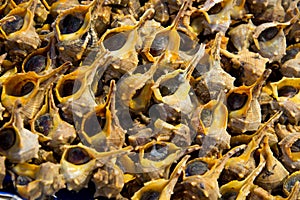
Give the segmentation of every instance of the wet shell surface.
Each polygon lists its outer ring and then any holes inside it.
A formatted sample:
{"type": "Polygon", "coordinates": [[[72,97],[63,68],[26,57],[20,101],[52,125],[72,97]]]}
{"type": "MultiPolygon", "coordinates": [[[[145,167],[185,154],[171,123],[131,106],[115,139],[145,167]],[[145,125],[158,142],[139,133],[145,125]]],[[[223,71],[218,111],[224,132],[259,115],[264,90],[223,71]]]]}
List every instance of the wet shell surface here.
{"type": "Polygon", "coordinates": [[[60,199],[64,198],[134,200],[185,200],[274,199],[300,200],[300,0],[292,0],[86,0],[2,0],[0,7],[0,199],[7,199],[10,192],[24,199],[60,199]]]}

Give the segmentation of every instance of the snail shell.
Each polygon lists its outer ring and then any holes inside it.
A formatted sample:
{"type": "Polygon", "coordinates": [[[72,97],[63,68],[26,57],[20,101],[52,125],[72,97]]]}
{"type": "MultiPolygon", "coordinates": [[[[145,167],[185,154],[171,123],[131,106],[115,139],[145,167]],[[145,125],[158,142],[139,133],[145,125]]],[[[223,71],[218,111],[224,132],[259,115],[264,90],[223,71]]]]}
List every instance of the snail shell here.
{"type": "Polygon", "coordinates": [[[52,62],[50,58],[50,54],[51,42],[50,40],[47,45],[47,46],[40,48],[28,55],[24,60],[22,64],[22,71],[23,73],[27,72],[32,71],[36,72],[38,74],[42,74],[44,75],[50,72],[52,68],[52,62]]]}
{"type": "Polygon", "coordinates": [[[106,52],[100,52],[93,56],[97,56],[96,57],[91,64],[81,66],[72,72],[68,74],[61,76],[57,82],[55,89],[55,94],[57,98],[61,105],[60,105],[63,111],[66,115],[71,115],[71,120],[74,121],[73,117],[82,117],[82,115],[90,111],[97,105],[95,99],[95,95],[92,89],[93,84],[96,73],[103,74],[108,65],[107,64],[107,60],[109,60],[109,57],[106,52]]]}
{"type": "Polygon", "coordinates": [[[109,198],[114,198],[118,196],[122,189],[124,185],[124,175],[122,170],[116,165],[112,163],[97,169],[95,173],[94,172],[91,179],[94,183],[96,188],[96,193],[95,191],[94,197],[103,196],[109,198]]]}
{"type": "Polygon", "coordinates": [[[181,147],[186,147],[191,145],[193,137],[194,134],[191,132],[190,128],[186,125],[181,123],[176,125],[175,126],[164,121],[160,119],[157,119],[154,123],[154,135],[151,137],[156,137],[157,141],[168,141],[174,143],[176,146],[181,147]]]}
{"type": "Polygon", "coordinates": [[[172,199],[205,199],[216,200],[221,197],[217,180],[219,177],[223,169],[226,162],[233,154],[242,149],[245,148],[245,144],[240,146],[232,149],[220,159],[216,163],[210,170],[203,175],[196,175],[185,177],[183,177],[183,181],[180,183],[176,185],[172,199]]]}
{"type": "Polygon", "coordinates": [[[282,153],[282,161],[287,168],[293,170],[299,170],[300,168],[300,159],[299,150],[297,147],[297,143],[295,143],[299,140],[300,136],[300,132],[292,132],[281,140],[279,143],[282,153]],[[296,145],[296,152],[294,152],[293,145],[296,145]]]}
{"type": "Polygon", "coordinates": [[[59,114],[59,110],[56,106],[54,100],[52,92],[53,85],[52,84],[45,98],[45,102],[40,110],[32,120],[30,120],[31,130],[35,133],[40,134],[38,135],[42,136],[39,140],[46,141],[47,145],[54,149],[56,152],[60,152],[63,145],[72,143],[77,135],[74,127],[70,124],[62,120],[59,114]]]}
{"type": "Polygon", "coordinates": [[[280,161],[275,158],[270,148],[268,141],[268,137],[265,137],[262,146],[261,155],[262,153],[266,160],[266,165],[255,181],[258,185],[267,190],[270,191],[280,186],[289,174],[289,173],[281,163],[280,161]]]}
{"type": "Polygon", "coordinates": [[[269,59],[263,57],[257,53],[254,53],[245,48],[241,50],[240,50],[237,55],[233,54],[221,49],[221,53],[226,56],[232,59],[231,61],[234,63],[234,68],[238,68],[242,71],[241,73],[241,77],[239,77],[239,80],[244,84],[248,86],[253,84],[262,76],[264,71],[265,71],[265,66],[269,59]]]}
{"type": "Polygon", "coordinates": [[[220,188],[221,195],[222,195],[221,199],[234,199],[232,198],[239,199],[246,199],[251,190],[254,186],[254,183],[253,183],[256,178],[261,172],[265,166],[265,160],[263,156],[260,156],[260,162],[258,166],[243,180],[242,181],[234,180],[224,185],[220,188]]]}
{"type": "Polygon", "coordinates": [[[113,66],[117,69],[119,69],[124,73],[128,72],[132,72],[137,66],[138,62],[138,55],[136,49],[137,44],[138,45],[139,41],[138,30],[145,22],[152,14],[153,16],[154,10],[149,8],[143,15],[138,22],[134,25],[125,25],[111,29],[105,32],[102,36],[98,42],[101,48],[107,50],[112,57],[110,61],[113,66]]]}
{"type": "Polygon", "coordinates": [[[153,92],[155,100],[159,102],[162,102],[185,114],[189,113],[194,109],[195,103],[191,101],[190,92],[191,87],[189,81],[189,80],[194,69],[196,65],[204,54],[204,45],[201,45],[198,51],[191,61],[190,60],[184,70],[179,69],[166,74],[159,77],[152,87],[153,92]],[[175,83],[178,87],[173,87],[175,83]]]}
{"type": "Polygon", "coordinates": [[[248,49],[250,45],[253,40],[252,36],[256,26],[253,24],[251,20],[248,20],[250,21],[246,24],[244,24],[238,25],[238,26],[231,29],[228,33],[230,35],[230,39],[237,50],[240,51],[243,49],[248,49]],[[242,33],[244,34],[241,34],[242,33]]]}
{"type": "Polygon", "coordinates": [[[61,189],[65,188],[65,181],[63,176],[60,172],[60,165],[49,162],[47,162],[40,165],[29,164],[27,163],[20,163],[16,165],[13,169],[14,172],[20,176],[28,176],[34,180],[30,182],[26,185],[17,185],[17,189],[21,196],[28,199],[46,198],[46,197],[54,194],[61,189]]]}
{"type": "Polygon", "coordinates": [[[299,198],[300,193],[299,192],[300,186],[299,182],[296,182],[289,195],[285,198],[281,196],[276,195],[276,196],[271,195],[271,194],[262,188],[257,186],[254,188],[253,188],[249,197],[251,199],[262,199],[271,200],[275,199],[282,200],[298,200],[299,198]]]}
{"type": "Polygon", "coordinates": [[[93,149],[85,146],[79,143],[78,145],[67,146],[62,156],[60,163],[62,172],[66,181],[67,187],[69,190],[73,190],[78,191],[83,188],[87,186],[93,172],[93,170],[104,165],[110,161],[111,159],[128,153],[132,148],[129,147],[124,149],[107,152],[100,152],[100,153],[93,149]]]}
{"type": "Polygon", "coordinates": [[[299,82],[300,78],[291,78],[283,77],[282,79],[277,82],[270,83],[270,88],[269,94],[271,94],[276,100],[274,107],[280,107],[284,112],[284,113],[287,117],[290,123],[294,124],[298,124],[300,117],[300,111],[299,107],[300,101],[300,97],[299,88],[300,90],[299,82]]]}
{"type": "Polygon", "coordinates": [[[143,187],[134,194],[132,198],[134,200],[143,200],[151,198],[152,199],[153,198],[161,200],[169,200],[171,199],[171,195],[175,186],[175,185],[185,166],[186,161],[187,161],[190,156],[188,155],[187,155],[179,162],[175,168],[170,176],[170,180],[162,179],[158,179],[148,182],[145,183],[143,187]]]}
{"type": "MultiPolygon", "coordinates": [[[[299,182],[300,176],[300,171],[295,171],[295,172],[288,176],[286,180],[284,181],[283,186],[283,190],[286,195],[291,195],[291,193],[293,193],[294,188],[299,188],[300,180],[299,182]],[[297,187],[297,183],[298,181],[298,185],[297,187]]],[[[298,189],[298,196],[300,192],[299,191],[298,189]]]]}
{"type": "Polygon", "coordinates": [[[29,160],[33,158],[37,158],[37,154],[39,149],[38,135],[35,134],[28,130],[24,128],[23,120],[20,112],[20,108],[14,110],[10,121],[3,126],[0,130],[1,141],[0,148],[0,153],[6,157],[9,161],[15,163],[24,162],[29,160]]]}
{"type": "Polygon", "coordinates": [[[93,13],[95,9],[98,5],[98,0],[96,0],[87,5],[82,5],[76,6],[64,11],[64,12],[60,13],[56,19],[54,29],[56,37],[58,41],[57,46],[59,53],[59,58],[64,61],[69,61],[74,62],[80,60],[86,53],[88,48],[92,48],[94,44],[93,45],[93,41],[98,41],[97,36],[93,29],[91,21],[93,17],[93,13]]]}
{"type": "MultiPolygon", "coordinates": [[[[209,65],[209,69],[200,77],[199,78],[203,83],[209,91],[210,99],[217,99],[220,93],[220,92],[230,90],[235,85],[233,85],[235,78],[230,75],[226,72],[225,72],[221,66],[220,56],[220,52],[222,43],[222,40],[226,37],[221,33],[217,33],[216,36],[215,40],[213,42],[212,46],[208,55],[208,60],[207,64],[209,65]]],[[[200,73],[202,72],[201,70],[200,73]]]]}
{"type": "Polygon", "coordinates": [[[229,26],[231,22],[231,15],[234,11],[233,6],[233,1],[231,0],[225,0],[227,1],[218,2],[214,2],[210,5],[209,3],[205,5],[200,9],[194,9],[193,13],[195,17],[191,20],[191,26],[195,29],[193,30],[197,30],[198,34],[202,32],[203,30],[203,35],[207,35],[213,33],[225,33],[229,27],[229,26]]]}
{"type": "Polygon", "coordinates": [[[179,147],[174,144],[169,142],[157,141],[151,141],[143,146],[139,147],[138,161],[135,168],[138,172],[140,171],[149,175],[152,179],[157,178],[165,177],[168,175],[171,164],[176,160],[181,157],[181,156],[199,149],[199,145],[195,145],[186,147],[179,147]]]}
{"type": "Polygon", "coordinates": [[[0,28],[0,32],[4,35],[5,40],[5,47],[8,54],[17,59],[23,58],[30,53],[36,49],[40,46],[41,41],[33,26],[34,22],[33,20],[34,16],[33,11],[32,11],[35,7],[34,0],[31,0],[31,3],[25,8],[21,7],[17,7],[9,12],[4,18],[3,20],[6,20],[2,24],[0,28]],[[5,19],[9,17],[14,17],[14,20],[7,20],[5,19]]]}
{"type": "Polygon", "coordinates": [[[268,58],[269,58],[270,62],[277,61],[278,61],[284,56],[286,49],[286,38],[283,29],[285,26],[289,25],[289,22],[285,23],[275,23],[269,22],[271,23],[265,23],[258,26],[255,31],[253,35],[253,39],[255,44],[258,51],[263,57],[268,58]]]}
{"type": "Polygon", "coordinates": [[[196,175],[202,175],[209,171],[218,161],[218,159],[217,158],[207,157],[203,157],[199,158],[196,158],[192,160],[188,161],[185,167],[184,174],[185,177],[196,175]]]}
{"type": "Polygon", "coordinates": [[[204,136],[201,148],[198,155],[200,157],[207,157],[221,153],[224,149],[228,149],[230,146],[230,136],[226,130],[227,126],[228,114],[227,107],[223,103],[226,94],[220,94],[218,100],[212,100],[203,106],[199,114],[200,126],[202,126],[204,136]]]}
{"type": "Polygon", "coordinates": [[[241,86],[237,88],[232,89],[227,95],[227,105],[229,112],[229,121],[228,126],[234,131],[243,132],[257,130],[261,122],[261,110],[260,105],[258,101],[258,97],[261,91],[262,85],[270,74],[272,70],[266,70],[263,74],[253,85],[249,86],[241,86]]]}
{"type": "Polygon", "coordinates": [[[81,4],[79,2],[78,0],[59,0],[55,1],[47,0],[42,0],[42,1],[45,6],[50,12],[50,13],[53,17],[57,17],[60,14],[66,10],[70,9],[81,4]]]}
{"type": "Polygon", "coordinates": [[[297,59],[292,59],[287,61],[281,66],[280,70],[283,75],[287,77],[295,77],[300,78],[300,65],[299,67],[300,58],[295,58],[297,59]]]}
{"type": "Polygon", "coordinates": [[[255,151],[258,149],[259,145],[266,135],[267,135],[266,130],[268,128],[269,124],[274,122],[273,119],[277,119],[278,115],[274,115],[269,121],[259,128],[252,138],[250,142],[248,143],[247,147],[243,153],[237,157],[233,157],[229,159],[225,165],[225,168],[222,174],[226,176],[226,179],[232,180],[232,178],[240,179],[250,174],[253,169],[254,169],[256,165],[255,161],[254,156],[255,151]]]}
{"type": "Polygon", "coordinates": [[[3,83],[3,91],[1,97],[1,102],[10,112],[17,101],[23,105],[22,112],[28,119],[32,119],[40,109],[43,103],[44,97],[48,87],[59,78],[59,75],[64,73],[70,66],[70,63],[66,63],[44,75],[38,75],[34,72],[23,73],[19,73],[9,77],[3,83]]]}
{"type": "Polygon", "coordinates": [[[116,89],[114,80],[111,81],[110,90],[105,104],[100,104],[95,107],[95,110],[93,110],[84,115],[82,121],[81,128],[78,134],[81,139],[83,143],[94,148],[98,151],[107,151],[110,149],[119,149],[123,146],[125,138],[125,132],[122,128],[119,123],[118,117],[116,116],[115,105],[115,95],[116,89]]]}
{"type": "Polygon", "coordinates": [[[165,55],[165,59],[167,63],[174,63],[179,57],[179,51],[181,39],[178,31],[177,31],[180,20],[183,16],[185,13],[187,8],[190,3],[190,0],[184,0],[176,16],[171,25],[167,27],[162,29],[158,28],[157,32],[152,35],[150,35],[146,36],[142,51],[142,55],[147,58],[150,62],[154,62],[155,58],[160,56],[164,53],[165,55]]]}

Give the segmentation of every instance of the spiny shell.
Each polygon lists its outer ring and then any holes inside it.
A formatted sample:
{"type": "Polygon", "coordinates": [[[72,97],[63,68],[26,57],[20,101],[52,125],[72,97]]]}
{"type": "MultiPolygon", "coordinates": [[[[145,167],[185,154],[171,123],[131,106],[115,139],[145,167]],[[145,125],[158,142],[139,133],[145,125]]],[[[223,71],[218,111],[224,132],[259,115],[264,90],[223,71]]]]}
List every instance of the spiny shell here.
{"type": "Polygon", "coordinates": [[[24,128],[23,120],[20,112],[20,108],[15,108],[13,111],[13,115],[11,116],[11,120],[4,125],[0,130],[1,139],[0,150],[1,154],[5,156],[9,160],[14,163],[24,162],[36,157],[39,149],[38,137],[39,136],[24,128]]]}

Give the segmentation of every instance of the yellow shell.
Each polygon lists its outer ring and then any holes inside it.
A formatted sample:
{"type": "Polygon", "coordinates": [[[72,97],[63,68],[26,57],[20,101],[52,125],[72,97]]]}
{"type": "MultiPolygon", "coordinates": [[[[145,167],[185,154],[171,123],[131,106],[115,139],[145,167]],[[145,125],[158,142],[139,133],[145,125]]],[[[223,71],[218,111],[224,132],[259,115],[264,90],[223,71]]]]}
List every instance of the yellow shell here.
{"type": "Polygon", "coordinates": [[[300,107],[299,109],[300,101],[300,95],[299,91],[300,87],[300,78],[293,78],[283,77],[282,79],[276,82],[273,82],[269,85],[265,87],[265,90],[268,94],[273,96],[276,100],[273,104],[275,108],[279,108],[283,110],[284,114],[288,117],[289,122],[293,124],[298,124],[300,117],[300,107]]]}
{"type": "Polygon", "coordinates": [[[253,131],[257,130],[261,122],[261,110],[260,105],[258,101],[258,97],[261,91],[262,85],[270,74],[272,70],[266,70],[262,75],[253,85],[249,86],[241,86],[237,88],[231,89],[227,95],[227,105],[229,109],[229,121],[228,125],[233,131],[244,132],[249,131],[253,131]]]}
{"type": "Polygon", "coordinates": [[[174,194],[171,199],[183,199],[181,198],[188,199],[203,199],[216,200],[221,197],[217,180],[219,177],[222,171],[227,160],[235,153],[240,150],[245,148],[245,144],[240,146],[232,149],[215,163],[215,165],[208,171],[203,175],[195,175],[184,177],[183,176],[183,181],[176,186],[174,190],[174,194]]]}
{"type": "Polygon", "coordinates": [[[45,96],[44,104],[39,111],[32,120],[30,120],[31,129],[34,133],[39,134],[41,142],[45,142],[57,152],[59,153],[62,150],[60,149],[63,145],[72,143],[77,136],[75,128],[70,124],[62,120],[59,114],[59,110],[56,106],[53,97],[52,90],[54,85],[51,85],[45,96]]]}
{"type": "Polygon", "coordinates": [[[51,41],[49,41],[47,46],[40,48],[30,54],[26,57],[22,63],[22,71],[23,73],[31,71],[35,71],[38,74],[46,74],[53,68],[52,66],[52,62],[50,58],[50,55],[51,41]]]}
{"type": "MultiPolygon", "coordinates": [[[[297,187],[297,181],[298,183],[298,188],[299,188],[300,180],[299,182],[300,175],[300,171],[297,171],[289,175],[285,181],[284,180],[283,186],[283,190],[285,194],[290,195],[292,192],[293,188],[297,187]]],[[[299,194],[299,189],[298,191],[299,194]]]]}
{"type": "Polygon", "coordinates": [[[268,141],[268,137],[265,137],[262,146],[260,153],[265,157],[266,163],[265,167],[258,176],[256,180],[256,184],[269,191],[271,191],[281,185],[286,178],[289,174],[289,173],[281,163],[273,154],[270,148],[268,141]]]}
{"type": "Polygon", "coordinates": [[[5,18],[15,17],[10,21],[4,21],[0,27],[0,31],[6,40],[5,44],[9,55],[13,56],[17,59],[23,58],[34,50],[40,46],[41,41],[38,35],[35,30],[34,25],[34,20],[33,22],[34,15],[31,8],[29,6],[34,2],[31,0],[31,3],[25,8],[21,7],[17,7],[12,10],[5,16],[3,20],[8,20],[5,18]],[[11,29],[9,23],[16,23],[17,25],[11,29]]]}
{"type": "Polygon", "coordinates": [[[175,186],[176,183],[184,168],[187,161],[190,156],[187,155],[178,163],[176,167],[173,171],[171,175],[169,180],[163,179],[158,179],[145,183],[143,187],[134,194],[132,198],[133,200],[146,199],[150,197],[155,197],[160,200],[169,200],[171,199],[171,195],[175,186]]]}
{"type": "Polygon", "coordinates": [[[6,79],[3,83],[3,91],[1,97],[1,101],[5,108],[11,111],[16,103],[18,102],[23,105],[22,110],[23,113],[27,118],[32,119],[39,110],[43,103],[45,93],[46,95],[47,89],[51,83],[56,81],[59,75],[64,73],[70,66],[70,63],[66,63],[57,68],[51,71],[45,75],[38,75],[34,72],[22,73],[16,74],[6,79]]]}
{"type": "Polygon", "coordinates": [[[226,130],[227,128],[228,112],[227,108],[223,103],[226,94],[220,94],[219,99],[217,100],[212,100],[206,104],[200,107],[199,118],[199,125],[198,129],[203,130],[203,134],[202,145],[198,155],[201,157],[214,156],[219,153],[221,153],[224,149],[228,149],[230,146],[230,139],[231,137],[226,130]]]}
{"type": "Polygon", "coordinates": [[[37,154],[40,146],[38,142],[38,137],[39,136],[24,128],[23,120],[20,112],[20,108],[15,108],[12,113],[11,120],[5,124],[0,130],[1,141],[3,141],[0,146],[0,153],[6,157],[10,161],[14,163],[18,163],[27,161],[33,158],[37,158],[37,154]]]}
{"type": "Polygon", "coordinates": [[[94,148],[98,151],[107,151],[111,149],[119,149],[123,146],[125,139],[125,132],[120,126],[114,109],[115,105],[115,95],[116,89],[114,81],[111,81],[110,90],[105,104],[101,104],[97,105],[94,109],[83,116],[81,125],[80,130],[78,133],[80,138],[83,143],[94,148]]]}
{"type": "Polygon", "coordinates": [[[106,52],[101,52],[95,60],[89,65],[84,65],[78,68],[72,72],[68,74],[61,76],[57,82],[55,89],[55,94],[62,107],[62,109],[65,113],[77,115],[81,117],[85,113],[91,110],[97,105],[95,100],[95,96],[92,89],[93,84],[96,73],[100,72],[101,75],[107,67],[106,61],[109,60],[109,56],[107,56],[106,52]]]}
{"type": "MultiPolygon", "coordinates": [[[[197,64],[204,54],[204,45],[201,45],[198,51],[194,56],[192,60],[188,61],[185,65],[185,70],[179,69],[171,72],[161,76],[157,80],[151,88],[153,91],[154,97],[156,101],[165,103],[177,110],[182,112],[186,114],[191,113],[195,106],[195,103],[191,101],[190,92],[191,87],[189,81],[191,74],[195,68],[197,64]]],[[[162,56],[167,56],[165,52],[162,56]]]]}
{"type": "Polygon", "coordinates": [[[155,11],[152,9],[148,9],[140,19],[135,25],[125,25],[108,30],[103,34],[98,43],[102,49],[106,49],[112,57],[111,59],[111,63],[114,68],[118,69],[124,73],[129,72],[131,73],[136,67],[138,63],[138,55],[136,49],[136,47],[140,41],[139,42],[138,30],[145,22],[155,11]]]}
{"type": "Polygon", "coordinates": [[[300,78],[291,78],[283,77],[280,81],[276,82],[270,83],[271,91],[272,89],[272,94],[277,101],[282,102],[288,99],[298,105],[299,103],[300,105],[300,93],[298,92],[300,88],[300,78]]]}
{"type": "Polygon", "coordinates": [[[170,63],[175,63],[175,61],[179,58],[180,36],[177,30],[180,20],[183,16],[190,2],[189,0],[185,0],[182,4],[175,19],[174,20],[171,25],[155,33],[155,36],[149,36],[149,38],[147,38],[142,51],[143,55],[151,62],[154,62],[155,58],[156,57],[161,56],[162,52],[163,54],[164,52],[166,61],[170,63]]]}
{"type": "Polygon", "coordinates": [[[55,23],[55,34],[58,41],[57,45],[59,53],[59,58],[65,61],[70,61],[72,62],[80,60],[86,53],[88,48],[93,47],[93,44],[88,44],[92,41],[96,41],[98,40],[96,35],[93,31],[93,27],[92,26],[91,21],[93,17],[93,13],[97,6],[99,0],[95,0],[88,5],[81,5],[73,7],[64,11],[57,16],[55,23]]]}
{"type": "Polygon", "coordinates": [[[60,172],[60,165],[49,162],[47,162],[40,165],[29,164],[27,163],[20,163],[13,167],[13,171],[20,176],[27,176],[35,180],[30,182],[26,185],[16,185],[18,191],[22,197],[29,199],[45,198],[46,196],[51,195],[55,193],[61,189],[65,188],[65,181],[63,176],[60,172]]]}
{"type": "Polygon", "coordinates": [[[295,151],[297,152],[292,151],[292,147],[295,142],[300,139],[300,132],[292,132],[282,139],[279,143],[282,153],[282,160],[287,168],[290,169],[295,170],[299,170],[300,168],[300,152],[295,151]]]}
{"type": "Polygon", "coordinates": [[[254,182],[254,181],[256,178],[260,173],[264,167],[266,163],[265,164],[265,160],[263,156],[260,156],[260,162],[258,166],[247,176],[244,180],[240,181],[235,180],[228,183],[222,186],[220,189],[221,194],[223,199],[230,198],[235,198],[239,200],[241,199],[245,199],[248,195],[250,193],[251,189],[255,187],[254,182]]]}
{"type": "Polygon", "coordinates": [[[62,172],[65,178],[68,189],[78,191],[83,188],[86,187],[91,177],[93,170],[106,164],[110,162],[112,158],[115,158],[126,154],[133,149],[131,147],[125,148],[118,150],[106,152],[97,152],[95,149],[89,148],[81,144],[76,145],[66,146],[60,162],[62,172]]]}

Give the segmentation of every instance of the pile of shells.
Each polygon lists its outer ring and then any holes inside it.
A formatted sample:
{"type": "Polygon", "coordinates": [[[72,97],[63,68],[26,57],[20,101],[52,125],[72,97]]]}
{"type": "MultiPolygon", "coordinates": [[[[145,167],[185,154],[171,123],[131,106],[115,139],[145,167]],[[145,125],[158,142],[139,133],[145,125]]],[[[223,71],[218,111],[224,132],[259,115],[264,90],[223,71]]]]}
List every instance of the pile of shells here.
{"type": "Polygon", "coordinates": [[[78,192],[87,187],[92,189],[95,198],[152,200],[183,199],[250,199],[279,199],[300,200],[300,0],[150,0],[146,1],[130,0],[0,0],[0,79],[1,91],[0,114],[0,187],[4,192],[13,187],[17,194],[26,199],[49,199],[63,189],[78,192]],[[6,183],[7,176],[11,179],[11,186],[6,183]]]}

